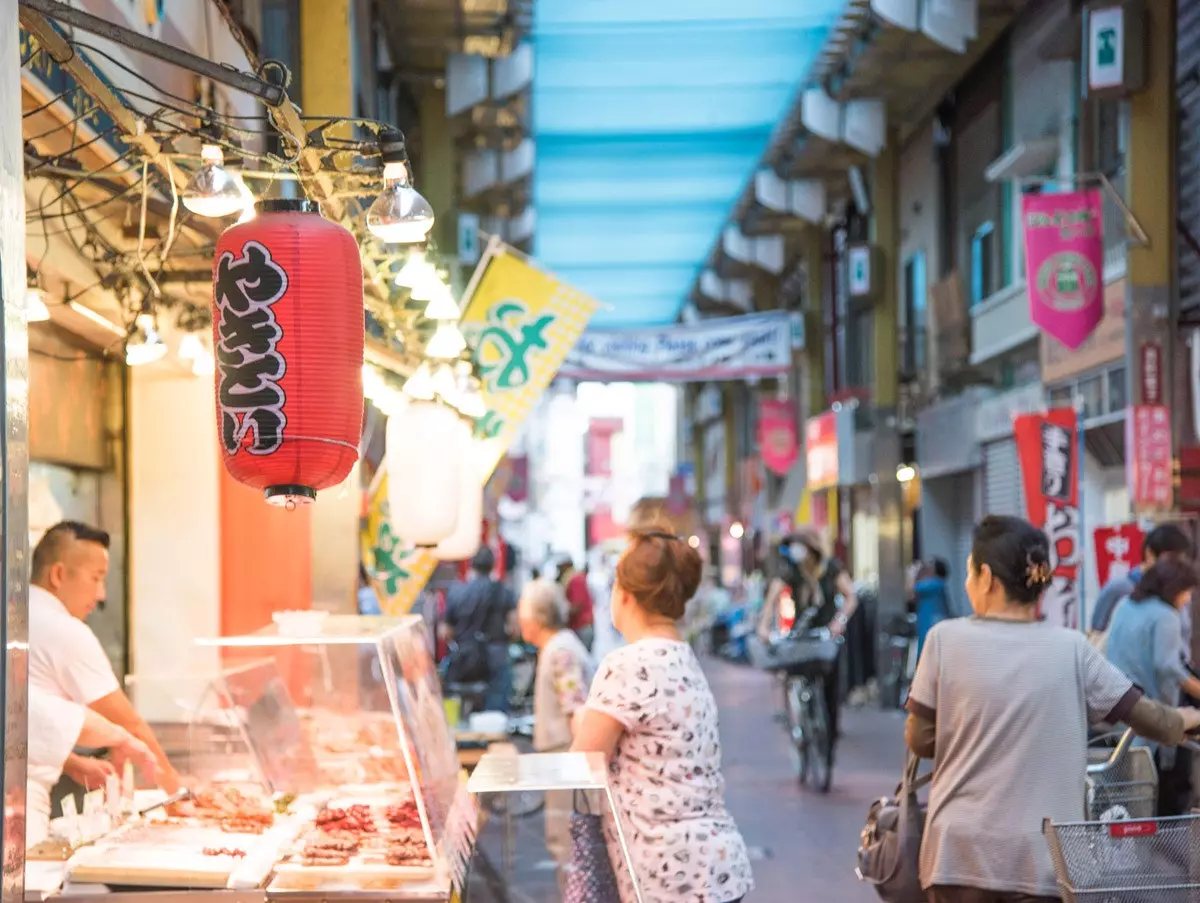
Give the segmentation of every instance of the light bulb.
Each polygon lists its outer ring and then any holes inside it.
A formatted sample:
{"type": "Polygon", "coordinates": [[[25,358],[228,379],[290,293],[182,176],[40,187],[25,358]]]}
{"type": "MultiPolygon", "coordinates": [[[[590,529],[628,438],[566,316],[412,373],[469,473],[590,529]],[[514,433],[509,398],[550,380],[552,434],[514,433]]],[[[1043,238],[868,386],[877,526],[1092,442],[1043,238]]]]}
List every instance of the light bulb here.
{"type": "Polygon", "coordinates": [[[466,340],[456,323],[447,321],[440,322],[425,349],[426,357],[442,360],[452,360],[458,357],[466,347],[466,340]]]}
{"type": "Polygon", "coordinates": [[[426,283],[431,279],[437,280],[436,266],[429,262],[424,252],[419,250],[412,252],[396,276],[395,283],[398,287],[416,289],[426,283]]]}
{"type": "Polygon", "coordinates": [[[472,379],[467,387],[459,391],[454,403],[460,412],[469,418],[478,419],[486,415],[487,409],[481,391],[472,379]]]}
{"type": "Polygon", "coordinates": [[[156,361],[164,357],[168,349],[155,328],[152,317],[146,313],[138,316],[136,323],[137,327],[134,333],[126,340],[126,362],[128,366],[138,366],[156,361]]]}
{"type": "Polygon", "coordinates": [[[201,377],[214,375],[215,369],[215,358],[211,353],[202,350],[202,353],[195,358],[192,363],[192,371],[195,376],[201,377]]]}
{"type": "Polygon", "coordinates": [[[729,529],[729,535],[734,539],[741,539],[744,535],[744,526],[739,522],[734,522],[729,529]]]}
{"type": "Polygon", "coordinates": [[[406,162],[390,162],[385,165],[383,175],[385,186],[367,212],[367,225],[370,232],[384,242],[412,244],[425,241],[434,224],[434,212],[428,201],[409,184],[406,162]]]}
{"type": "Polygon", "coordinates": [[[406,382],[402,391],[411,398],[426,401],[433,400],[435,393],[431,370],[427,363],[422,363],[406,382]]]}
{"type": "Polygon", "coordinates": [[[242,203],[242,212],[237,221],[238,226],[252,220],[256,217],[257,212],[256,207],[256,200],[253,194],[240,176],[237,176],[237,181],[240,187],[242,203]]]}
{"type": "Polygon", "coordinates": [[[436,394],[452,404],[458,393],[458,388],[452,368],[448,365],[444,364],[439,366],[433,371],[432,380],[432,385],[436,394]]]}
{"type": "Polygon", "coordinates": [[[178,356],[183,360],[196,360],[206,352],[204,346],[197,333],[186,333],[181,340],[178,352],[178,356]]]}
{"type": "Polygon", "coordinates": [[[424,314],[429,319],[443,321],[457,321],[460,316],[460,309],[449,286],[439,282],[438,287],[433,293],[433,297],[429,298],[424,314]]]}
{"type": "Polygon", "coordinates": [[[30,286],[27,290],[25,298],[27,318],[27,322],[42,322],[50,319],[50,313],[39,289],[30,286]]]}
{"type": "Polygon", "coordinates": [[[227,217],[244,210],[246,201],[243,194],[244,184],[224,167],[224,153],[218,145],[205,144],[201,153],[202,165],[191,178],[182,195],[183,204],[191,212],[201,216],[213,218],[227,217]]]}

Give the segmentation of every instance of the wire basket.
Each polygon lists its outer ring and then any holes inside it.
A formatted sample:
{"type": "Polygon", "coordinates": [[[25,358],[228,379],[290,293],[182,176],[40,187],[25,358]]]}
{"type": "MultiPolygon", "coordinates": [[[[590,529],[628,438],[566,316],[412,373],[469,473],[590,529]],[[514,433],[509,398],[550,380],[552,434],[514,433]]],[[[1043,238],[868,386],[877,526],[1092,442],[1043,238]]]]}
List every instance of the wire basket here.
{"type": "Polygon", "coordinates": [[[1192,815],[1172,818],[1054,824],[1047,820],[1043,826],[1064,903],[1200,903],[1200,816],[1192,815]]]}
{"type": "MultiPolygon", "coordinates": [[[[1151,750],[1143,745],[1127,749],[1124,755],[1107,770],[1086,776],[1085,818],[1091,821],[1104,821],[1153,818],[1156,814],[1158,777],[1151,750]]],[[[1111,748],[1092,748],[1088,750],[1088,765],[1099,765],[1105,763],[1112,752],[1111,748]]]]}
{"type": "Polygon", "coordinates": [[[756,667],[764,670],[785,671],[789,672],[810,670],[823,672],[832,670],[836,663],[840,644],[827,630],[818,630],[806,635],[785,637],[767,643],[757,636],[751,638],[748,646],[751,662],[756,667]]]}

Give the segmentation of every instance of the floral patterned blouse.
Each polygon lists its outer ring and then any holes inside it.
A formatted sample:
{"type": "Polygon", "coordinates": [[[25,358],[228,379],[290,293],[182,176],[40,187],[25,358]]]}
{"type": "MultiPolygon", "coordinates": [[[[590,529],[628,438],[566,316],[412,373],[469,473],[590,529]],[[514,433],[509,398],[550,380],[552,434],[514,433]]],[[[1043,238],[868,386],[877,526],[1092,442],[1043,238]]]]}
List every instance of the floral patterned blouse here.
{"type": "MultiPolygon", "coordinates": [[[[602,661],[588,697],[588,706],[617,720],[626,727],[609,766],[611,786],[644,903],[733,903],[754,888],[747,850],[736,825],[725,807],[717,706],[694,652],[685,642],[649,638],[614,650],[602,661]]],[[[620,884],[622,903],[635,903],[636,898],[611,816],[604,825],[610,856],[620,884]]]]}

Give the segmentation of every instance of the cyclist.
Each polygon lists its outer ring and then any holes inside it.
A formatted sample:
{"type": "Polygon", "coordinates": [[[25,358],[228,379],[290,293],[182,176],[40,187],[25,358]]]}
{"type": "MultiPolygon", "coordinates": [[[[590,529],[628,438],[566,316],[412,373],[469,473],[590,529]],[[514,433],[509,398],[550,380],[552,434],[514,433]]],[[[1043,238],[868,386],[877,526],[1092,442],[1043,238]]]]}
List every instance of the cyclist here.
{"type": "MultiPolygon", "coordinates": [[[[789,539],[790,555],[798,562],[800,571],[807,577],[815,581],[819,591],[814,600],[817,610],[807,622],[809,628],[827,627],[835,637],[843,636],[849,621],[858,607],[858,601],[850,575],[840,560],[827,554],[823,537],[815,527],[805,525],[796,530],[789,539]],[[839,595],[843,600],[839,607],[838,600],[839,595]]],[[[840,734],[840,715],[841,692],[840,680],[842,651],[839,655],[839,660],[824,682],[825,699],[828,711],[831,743],[835,743],[840,734]]]]}

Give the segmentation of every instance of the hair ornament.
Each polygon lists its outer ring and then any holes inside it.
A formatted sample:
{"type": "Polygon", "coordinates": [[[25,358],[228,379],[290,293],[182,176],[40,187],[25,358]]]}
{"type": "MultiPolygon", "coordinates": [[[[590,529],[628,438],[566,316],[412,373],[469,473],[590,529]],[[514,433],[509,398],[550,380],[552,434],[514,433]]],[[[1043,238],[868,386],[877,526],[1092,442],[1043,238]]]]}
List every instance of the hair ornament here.
{"type": "Polygon", "coordinates": [[[1052,579],[1052,572],[1047,562],[1034,562],[1031,557],[1027,556],[1026,585],[1030,587],[1044,586],[1050,583],[1052,579]]]}

